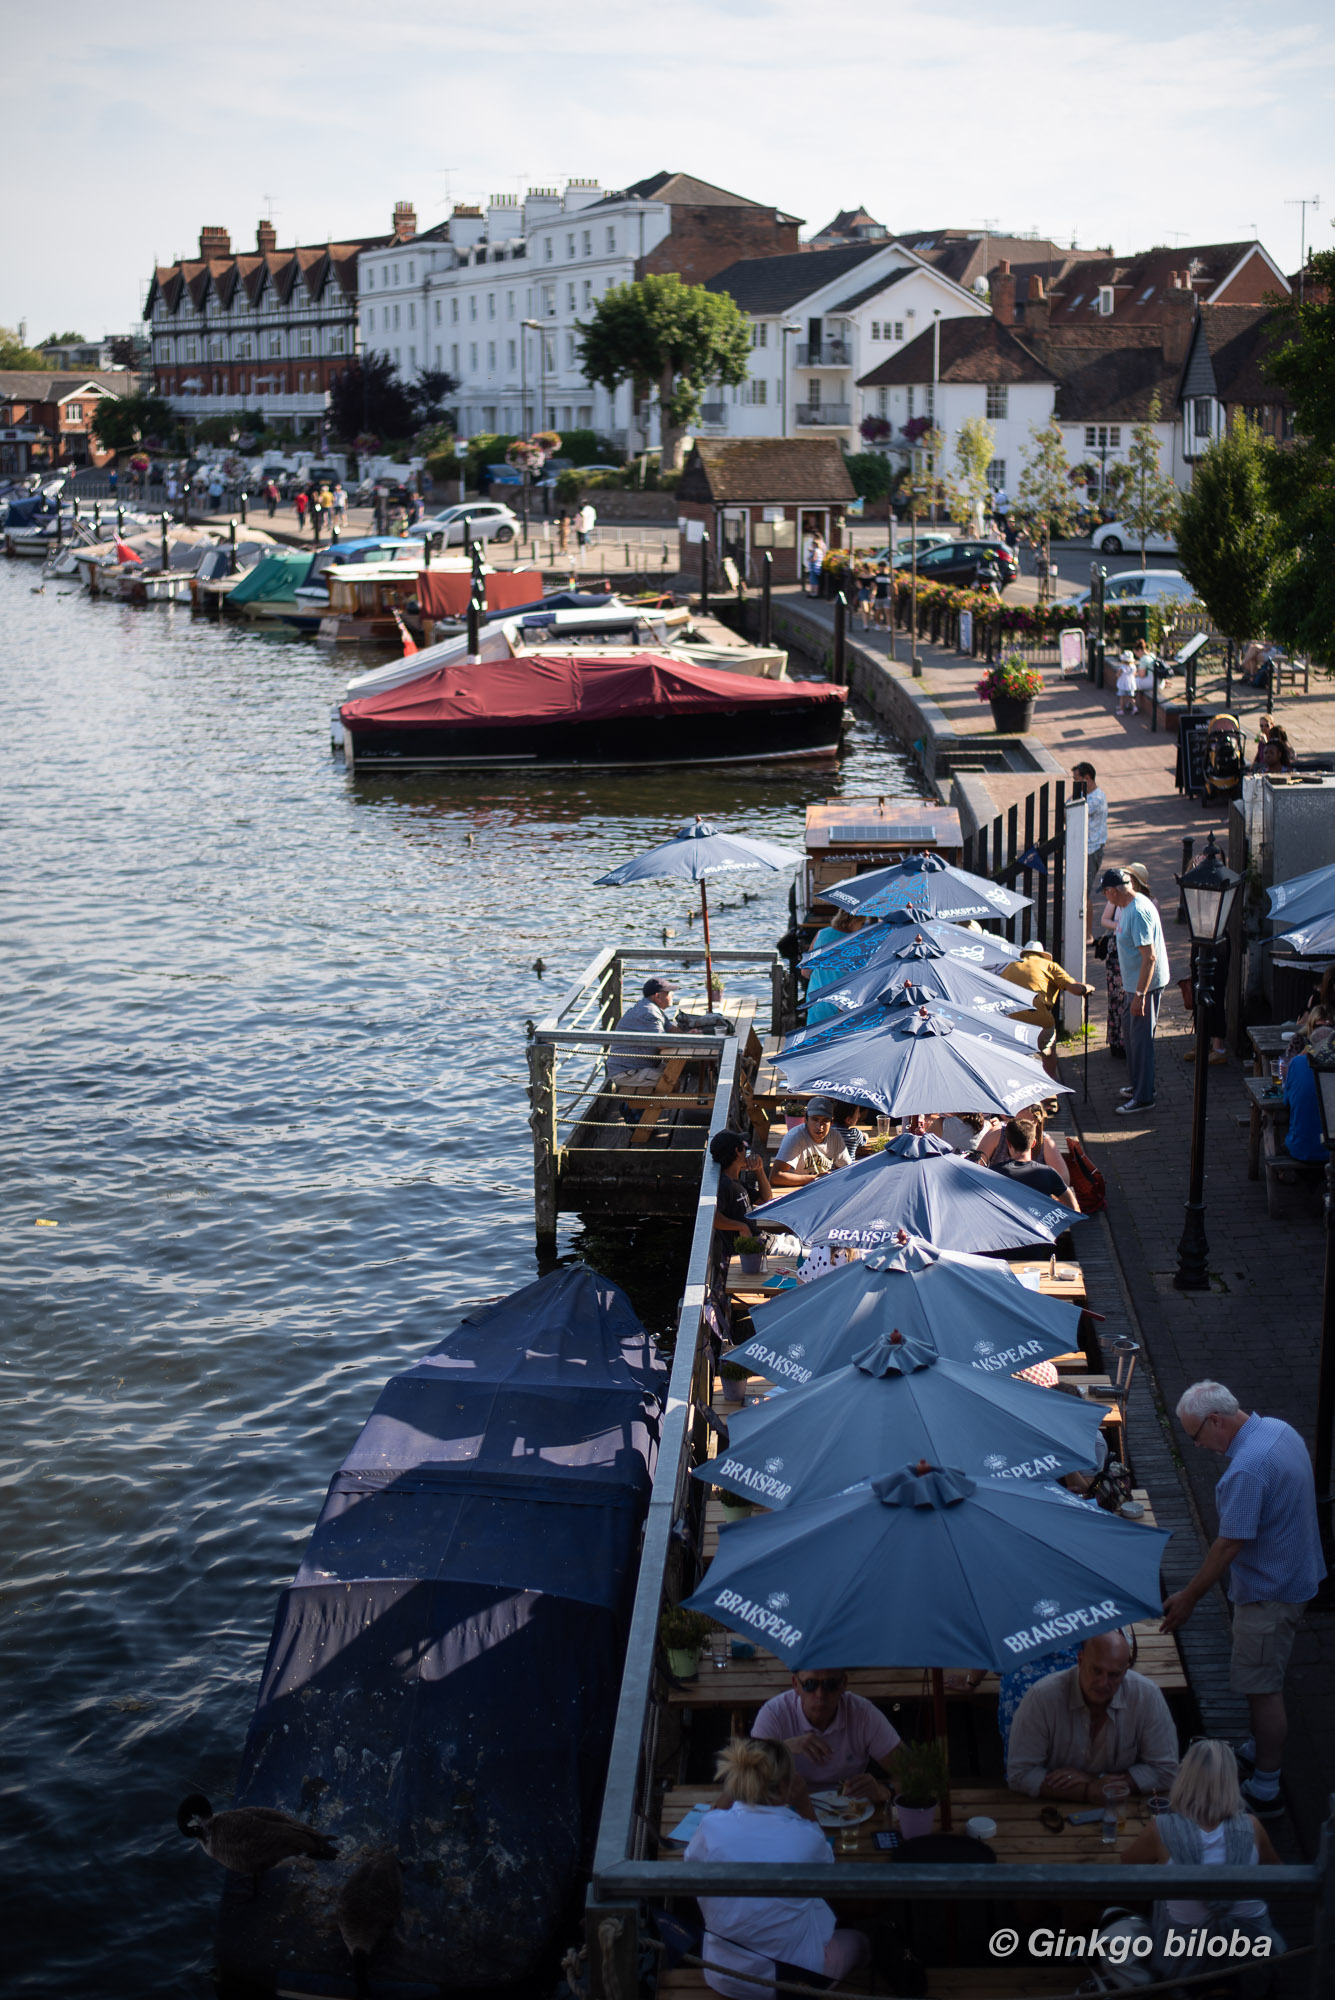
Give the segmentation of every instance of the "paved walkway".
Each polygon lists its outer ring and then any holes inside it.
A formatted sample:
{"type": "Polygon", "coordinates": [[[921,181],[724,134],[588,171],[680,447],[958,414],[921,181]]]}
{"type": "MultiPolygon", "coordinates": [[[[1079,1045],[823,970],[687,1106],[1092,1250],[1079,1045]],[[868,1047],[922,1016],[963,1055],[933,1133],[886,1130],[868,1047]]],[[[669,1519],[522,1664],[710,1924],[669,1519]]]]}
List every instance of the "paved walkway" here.
{"type": "MultiPolygon", "coordinates": [[[[1229,1384],[1244,1405],[1291,1421],[1312,1443],[1325,1234],[1320,1219],[1270,1220],[1263,1183],[1246,1179],[1247,1124],[1238,1061],[1210,1070],[1206,1219],[1212,1280],[1208,1293],[1180,1293],[1172,1285],[1187,1188],[1193,1066],[1182,1060],[1192,1041],[1189,1019],[1170,987],[1157,1036],[1157,1102],[1142,1119],[1113,1116],[1126,1068],[1106,1053],[1103,991],[1093,1000],[1088,1102],[1083,1097],[1083,1060],[1073,1053],[1063,1057],[1064,1079],[1076,1088],[1074,1113],[1109,1186],[1108,1224],[1121,1278],[1119,1302],[1144,1346],[1150,1374],[1132,1422],[1139,1464],[1167,1526],[1193,1518],[1207,1540],[1217,1529],[1212,1496],[1223,1459],[1189,1445],[1171,1416],[1177,1397],[1193,1381],[1210,1375],[1229,1384]],[[1182,1477],[1180,1514],[1163,1487],[1174,1471],[1182,1477]]],[[[1074,761],[1092,761],[1111,804],[1107,864],[1142,861],[1163,918],[1175,978],[1187,970],[1188,932],[1175,921],[1183,836],[1200,839],[1224,817],[1174,792],[1174,738],[1151,732],[1148,718],[1117,716],[1113,691],[1046,673],[1047,687],[1035,710],[1034,732],[1069,771],[1074,761]]],[[[1288,1687],[1291,1733],[1284,1778],[1291,1819],[1278,1823],[1278,1843],[1312,1854],[1335,1778],[1335,1613],[1313,1612],[1300,1636],[1288,1687]]],[[[1243,1715],[1227,1688],[1227,1610],[1216,1592],[1183,1630],[1183,1648],[1205,1730],[1236,1736],[1243,1715]]],[[[921,644],[924,689],[960,731],[990,731],[990,711],[973,693],[979,663],[921,644]]],[[[1276,711],[1300,752],[1335,745],[1335,689],[1314,679],[1311,692],[1277,703],[1276,711]]],[[[1196,1558],[1186,1535],[1169,1548],[1169,1581],[1191,1574],[1196,1558]]],[[[1250,740],[1265,702],[1249,689],[1232,700],[1250,740]]],[[[1222,685],[1199,690],[1205,708],[1222,708],[1222,685]]],[[[850,635],[884,654],[885,634],[850,635]]],[[[812,602],[804,607],[825,621],[831,607],[812,602]]],[[[1105,1227],[1100,1220],[1082,1232],[1082,1246],[1105,1227]]]]}

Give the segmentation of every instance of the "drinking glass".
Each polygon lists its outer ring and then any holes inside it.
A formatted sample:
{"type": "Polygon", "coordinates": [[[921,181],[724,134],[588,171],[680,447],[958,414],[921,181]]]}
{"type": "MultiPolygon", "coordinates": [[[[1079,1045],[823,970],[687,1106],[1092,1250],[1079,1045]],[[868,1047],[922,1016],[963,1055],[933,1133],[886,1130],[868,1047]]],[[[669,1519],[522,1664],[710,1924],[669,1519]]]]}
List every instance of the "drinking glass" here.
{"type": "Polygon", "coordinates": [[[710,1652],[713,1665],[716,1669],[724,1669],[730,1664],[731,1654],[732,1636],[729,1631],[716,1631],[710,1633],[710,1652]]]}
{"type": "Polygon", "coordinates": [[[876,1119],[877,1136],[884,1138],[890,1136],[895,1122],[891,1116],[884,1114],[877,1114],[876,1119]]]}
{"type": "Polygon", "coordinates": [[[1129,1793],[1129,1786],[1123,1781],[1112,1781],[1102,1786],[1103,1814],[1101,1829],[1101,1839],[1103,1845],[1115,1845],[1123,1825],[1122,1812],[1129,1793]]]}

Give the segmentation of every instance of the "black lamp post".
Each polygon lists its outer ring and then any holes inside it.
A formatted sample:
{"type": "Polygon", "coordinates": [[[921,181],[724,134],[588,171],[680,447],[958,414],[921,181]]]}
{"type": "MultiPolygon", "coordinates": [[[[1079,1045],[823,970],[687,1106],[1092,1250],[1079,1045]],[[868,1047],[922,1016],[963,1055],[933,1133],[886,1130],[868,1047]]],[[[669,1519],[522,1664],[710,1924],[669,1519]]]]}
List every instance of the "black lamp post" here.
{"type": "Polygon", "coordinates": [[[1196,1032],[1196,1054],[1192,1117],[1190,1185],[1174,1283],[1178,1289],[1208,1289],[1208,1242],[1205,1235],[1203,1189],[1210,1043],[1209,1012],[1216,999],[1217,945],[1224,936],[1240,876],[1224,864],[1211,831],[1203,858],[1189,871],[1177,877],[1186,908],[1195,954],[1194,1000],[1196,1032]]]}
{"type": "Polygon", "coordinates": [[[1315,1475],[1320,1531],[1328,1569],[1335,1563],[1335,1532],[1332,1528],[1332,1433],[1335,1428],[1335,1054],[1329,1048],[1309,1053],[1307,1059],[1315,1077],[1323,1134],[1328,1155],[1325,1202],[1326,1245],[1323,1284],[1320,1351],[1315,1436],[1315,1475]]]}

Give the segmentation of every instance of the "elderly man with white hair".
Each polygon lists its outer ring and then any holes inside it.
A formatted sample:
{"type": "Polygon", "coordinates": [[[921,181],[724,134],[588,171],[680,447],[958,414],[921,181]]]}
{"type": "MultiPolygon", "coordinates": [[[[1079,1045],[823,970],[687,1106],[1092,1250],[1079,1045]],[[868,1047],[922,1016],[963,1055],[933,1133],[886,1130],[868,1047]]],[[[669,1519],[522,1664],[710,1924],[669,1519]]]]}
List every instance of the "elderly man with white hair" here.
{"type": "Polygon", "coordinates": [[[1226,1575],[1234,1614],[1230,1687],[1248,1698],[1253,1734],[1237,1753],[1255,1769],[1241,1789],[1249,1810],[1266,1819],[1284,1811],[1279,1795],[1280,1766],[1288,1727],[1282,1687],[1302,1613],[1326,1573],[1319,1535],[1313,1470],[1307,1447],[1297,1430],[1279,1419],[1246,1412],[1225,1385],[1207,1380],[1191,1385],[1177,1402],[1177,1418],[1193,1444],[1225,1454],[1228,1462],[1215,1490],[1219,1532],[1198,1572],[1184,1588],[1165,1599],[1164,1631],[1174,1631],[1187,1621],[1199,1600],[1226,1575]]]}

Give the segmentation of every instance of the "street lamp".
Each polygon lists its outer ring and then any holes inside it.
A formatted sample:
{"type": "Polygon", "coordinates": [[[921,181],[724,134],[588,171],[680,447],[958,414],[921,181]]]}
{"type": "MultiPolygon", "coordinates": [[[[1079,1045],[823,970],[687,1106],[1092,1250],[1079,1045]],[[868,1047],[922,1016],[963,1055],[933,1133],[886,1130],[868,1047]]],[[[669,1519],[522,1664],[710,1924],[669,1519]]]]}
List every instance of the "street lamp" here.
{"type": "Polygon", "coordinates": [[[1322,1544],[1329,1569],[1335,1552],[1335,1532],[1332,1528],[1332,1433],[1335,1428],[1335,1052],[1328,1047],[1308,1053],[1307,1060],[1315,1078],[1322,1127],[1327,1153],[1325,1208],[1326,1237],[1315,1436],[1315,1478],[1322,1544]]]}
{"type": "Polygon", "coordinates": [[[1195,958],[1194,1001],[1196,1032],[1196,1058],[1193,1095],[1190,1182],[1183,1233],[1178,1246],[1178,1263],[1173,1282],[1177,1289],[1208,1289],[1208,1243],[1205,1236],[1203,1190],[1210,1045],[1209,1012],[1214,1003],[1218,942],[1223,938],[1241,877],[1225,865],[1211,830],[1202,859],[1189,872],[1176,876],[1187,911],[1195,958]]]}

